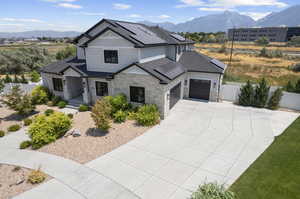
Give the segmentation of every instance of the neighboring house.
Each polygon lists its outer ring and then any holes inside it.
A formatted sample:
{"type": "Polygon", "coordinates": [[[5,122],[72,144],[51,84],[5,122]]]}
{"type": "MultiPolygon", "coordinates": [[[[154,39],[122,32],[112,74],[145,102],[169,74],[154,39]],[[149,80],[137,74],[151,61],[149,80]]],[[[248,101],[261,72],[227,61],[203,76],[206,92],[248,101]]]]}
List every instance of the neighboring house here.
{"type": "Polygon", "coordinates": [[[219,101],[220,87],[225,68],[224,64],[216,60],[193,51],[193,41],[184,38],[177,34],[169,32],[157,26],[153,27],[147,26],[142,24],[104,19],[74,40],[77,47],[77,57],[71,58],[51,64],[42,68],[41,73],[44,85],[48,87],[54,94],[62,97],[70,102],[77,101],[87,104],[92,104],[99,98],[108,95],[115,95],[120,93],[124,93],[132,104],[157,104],[163,118],[167,115],[170,109],[182,98],[188,98],[219,101]]]}

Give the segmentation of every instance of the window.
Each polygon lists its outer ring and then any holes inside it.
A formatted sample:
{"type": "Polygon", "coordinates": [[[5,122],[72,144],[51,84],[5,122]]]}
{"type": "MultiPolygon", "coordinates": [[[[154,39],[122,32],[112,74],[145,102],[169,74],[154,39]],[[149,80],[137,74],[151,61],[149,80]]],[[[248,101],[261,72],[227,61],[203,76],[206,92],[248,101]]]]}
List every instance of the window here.
{"type": "Polygon", "coordinates": [[[144,103],[145,103],[145,88],[141,87],[130,87],[130,98],[131,102],[144,103]]]}
{"type": "Polygon", "coordinates": [[[52,79],[53,83],[53,87],[54,91],[58,91],[62,92],[63,90],[63,83],[61,78],[54,78],[52,79]]]}
{"type": "Polygon", "coordinates": [[[96,81],[96,95],[99,96],[107,96],[108,94],[108,83],[106,82],[100,82],[96,81]]]}
{"type": "Polygon", "coordinates": [[[118,51],[116,50],[104,50],[104,59],[105,63],[119,64],[118,63],[118,51]]]}

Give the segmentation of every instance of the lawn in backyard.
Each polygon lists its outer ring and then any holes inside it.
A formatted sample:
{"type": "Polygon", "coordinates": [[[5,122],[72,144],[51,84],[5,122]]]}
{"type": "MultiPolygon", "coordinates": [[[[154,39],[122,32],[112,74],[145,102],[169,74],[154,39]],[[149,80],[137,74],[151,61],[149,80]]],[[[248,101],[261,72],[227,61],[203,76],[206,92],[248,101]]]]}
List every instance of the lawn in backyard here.
{"type": "Polygon", "coordinates": [[[264,152],[229,189],[237,194],[238,199],[300,199],[300,116],[283,134],[276,138],[272,145],[264,152]]]}

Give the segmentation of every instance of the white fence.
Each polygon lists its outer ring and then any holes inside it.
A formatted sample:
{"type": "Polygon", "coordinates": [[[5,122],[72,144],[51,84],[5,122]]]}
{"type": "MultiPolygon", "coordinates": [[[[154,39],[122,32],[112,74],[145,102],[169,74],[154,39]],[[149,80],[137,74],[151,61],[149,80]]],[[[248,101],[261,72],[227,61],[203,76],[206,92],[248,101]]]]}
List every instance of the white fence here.
{"type": "MultiPolygon", "coordinates": [[[[221,95],[222,100],[234,102],[238,102],[238,98],[242,84],[238,83],[228,83],[223,85],[222,84],[221,95]]],[[[300,94],[285,92],[283,92],[283,94],[282,98],[280,102],[280,107],[285,108],[292,109],[300,111],[300,94]]],[[[270,96],[277,87],[271,87],[270,92],[270,96]]]]}
{"type": "Polygon", "coordinates": [[[27,93],[27,94],[31,92],[35,86],[36,87],[37,85],[41,85],[42,83],[43,82],[39,82],[35,83],[30,83],[26,84],[18,83],[9,83],[5,84],[2,94],[6,94],[10,92],[12,88],[13,87],[17,85],[19,85],[21,90],[25,93],[27,93]]]}

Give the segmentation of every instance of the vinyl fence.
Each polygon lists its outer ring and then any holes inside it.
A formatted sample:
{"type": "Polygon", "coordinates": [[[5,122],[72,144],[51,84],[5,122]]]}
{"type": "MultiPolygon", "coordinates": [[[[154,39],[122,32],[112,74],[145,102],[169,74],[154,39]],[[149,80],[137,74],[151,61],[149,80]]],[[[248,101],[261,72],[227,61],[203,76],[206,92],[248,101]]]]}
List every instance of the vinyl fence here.
{"type": "Polygon", "coordinates": [[[37,85],[41,85],[42,83],[43,82],[40,82],[36,83],[30,83],[26,84],[18,83],[9,83],[5,84],[5,86],[2,93],[0,94],[6,94],[10,92],[12,88],[13,87],[17,85],[19,85],[21,90],[25,93],[27,93],[27,94],[31,92],[35,86],[36,87],[37,85]]]}
{"type": "MultiPolygon", "coordinates": [[[[221,95],[222,100],[234,102],[236,102],[238,101],[238,97],[240,93],[240,89],[243,84],[237,83],[228,83],[223,85],[222,84],[221,95]]],[[[280,102],[280,107],[285,108],[296,110],[300,111],[300,94],[295,93],[283,92],[283,96],[280,102]]],[[[269,96],[271,96],[271,95],[277,87],[271,87],[269,96]]]]}

